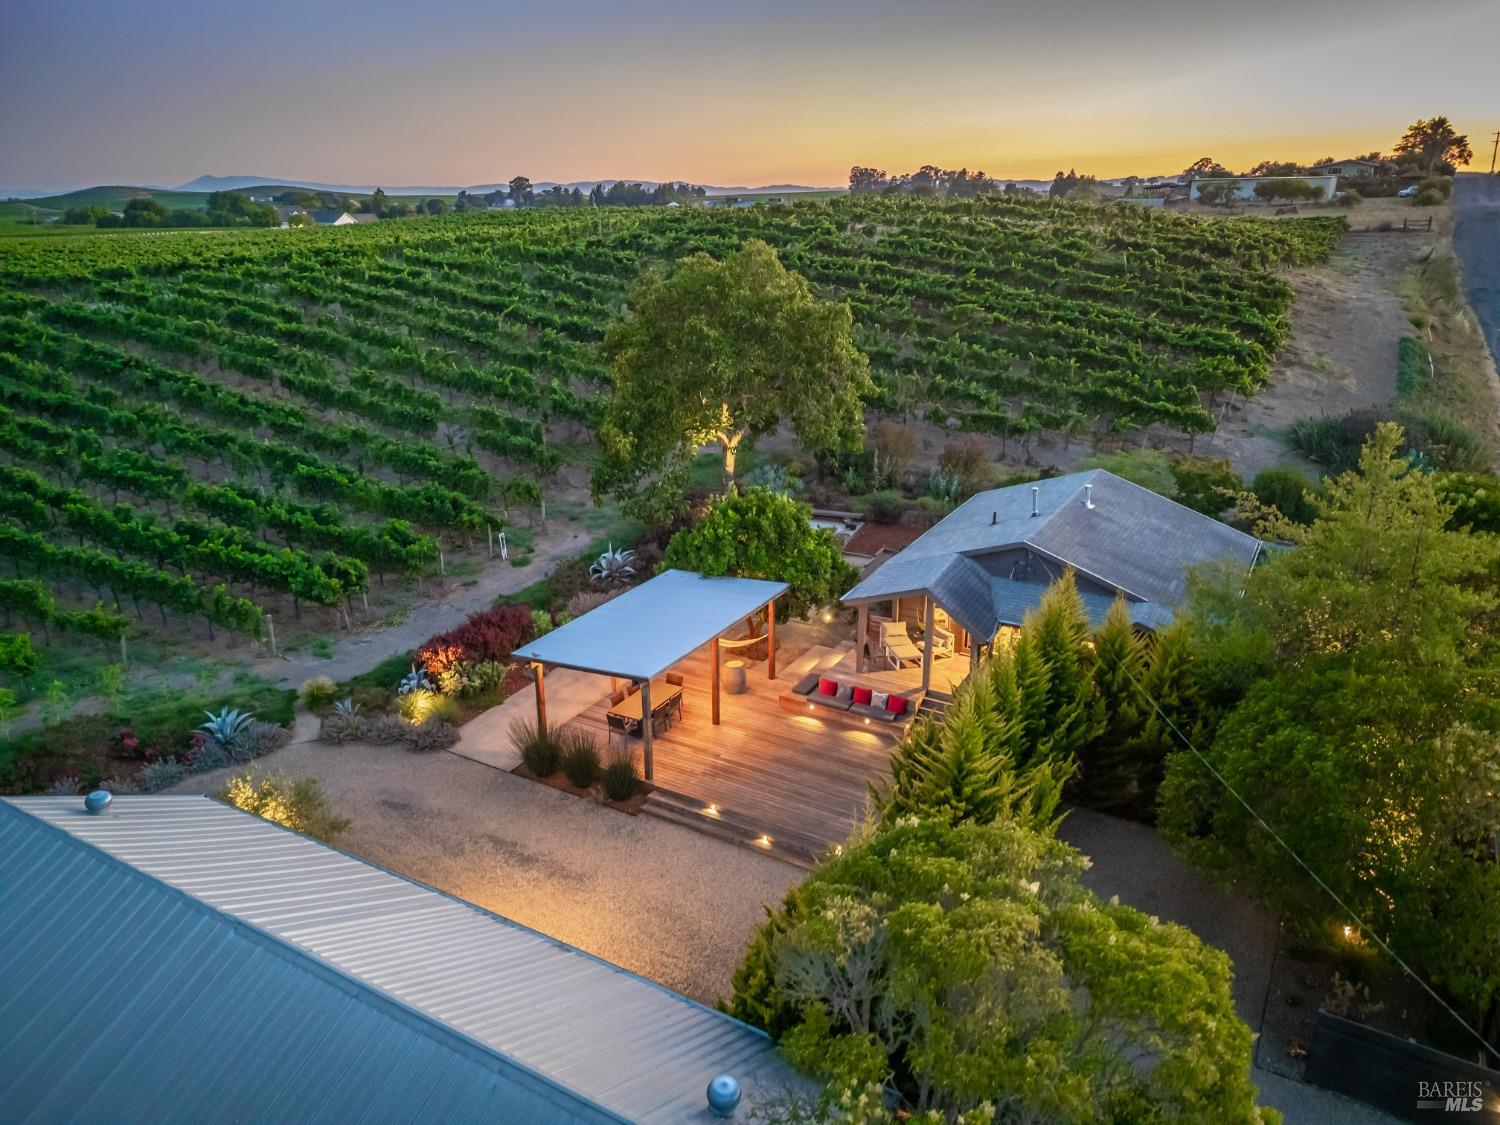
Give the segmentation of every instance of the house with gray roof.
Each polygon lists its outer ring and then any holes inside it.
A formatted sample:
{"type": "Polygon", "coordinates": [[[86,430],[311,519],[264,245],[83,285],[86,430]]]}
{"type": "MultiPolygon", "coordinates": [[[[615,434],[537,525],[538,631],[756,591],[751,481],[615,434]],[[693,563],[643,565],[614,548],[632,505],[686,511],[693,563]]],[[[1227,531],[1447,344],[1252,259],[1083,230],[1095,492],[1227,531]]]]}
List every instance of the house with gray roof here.
{"type": "Polygon", "coordinates": [[[115,796],[101,815],[91,815],[77,797],[0,799],[0,1079],[6,1121],[24,1125],[58,1122],[164,1123],[233,1122],[654,1123],[711,1121],[706,1088],[721,1073],[739,1080],[743,1110],[804,1086],[759,1031],[573,947],[205,796],[115,796]]]}
{"type": "MultiPolygon", "coordinates": [[[[1116,597],[1124,597],[1134,622],[1151,630],[1169,623],[1186,590],[1187,573],[1193,566],[1225,560],[1248,571],[1263,550],[1257,539],[1104,470],[1096,469],[978,493],[860,581],[841,600],[859,609],[858,670],[883,666],[880,645],[870,632],[870,613],[884,609],[886,620],[919,623],[927,636],[956,635],[956,652],[967,652],[973,664],[1002,631],[1018,628],[1050,584],[1071,568],[1086,612],[1094,623],[1101,621],[1116,597]]],[[[922,649],[923,691],[929,689],[933,644],[922,649]]]]}

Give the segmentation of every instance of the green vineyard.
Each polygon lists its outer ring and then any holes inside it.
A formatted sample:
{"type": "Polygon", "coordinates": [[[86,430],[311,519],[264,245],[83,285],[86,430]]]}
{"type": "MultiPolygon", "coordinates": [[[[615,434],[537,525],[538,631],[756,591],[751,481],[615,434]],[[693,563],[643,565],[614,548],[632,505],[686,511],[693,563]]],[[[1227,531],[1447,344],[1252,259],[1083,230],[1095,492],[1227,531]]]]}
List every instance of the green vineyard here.
{"type": "Polygon", "coordinates": [[[152,618],[259,636],[265,610],[316,607],[346,616],[372,583],[432,574],[442,550],[464,550],[541,503],[558,467],[586,453],[607,381],[595,348],[645,266],[701,250],[717,255],[764,238],[822,294],[849,300],[878,385],[873,408],[1006,437],[1132,429],[1153,423],[1192,433],[1211,429],[1216,396],[1259,389],[1286,330],[1292,292],[1274,270],[1325,258],[1346,228],[1343,220],[1223,221],[1149,211],[995,199],[940,205],[912,199],[859,198],[750,209],[659,208],[548,210],[311,230],[211,231],[10,242],[0,247],[0,452],[4,453],[0,550],[12,575],[0,589],[4,613],[108,637],[152,618]]]}

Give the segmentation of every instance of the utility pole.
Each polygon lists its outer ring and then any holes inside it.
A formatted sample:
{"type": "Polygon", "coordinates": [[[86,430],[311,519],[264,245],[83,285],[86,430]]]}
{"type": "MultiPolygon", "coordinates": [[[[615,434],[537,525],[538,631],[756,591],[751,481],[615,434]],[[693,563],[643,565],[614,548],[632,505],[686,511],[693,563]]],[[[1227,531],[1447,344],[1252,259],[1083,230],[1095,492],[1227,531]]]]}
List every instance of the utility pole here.
{"type": "Polygon", "coordinates": [[[1497,156],[1500,156],[1500,129],[1493,134],[1494,144],[1492,148],[1492,158],[1490,174],[1494,175],[1496,173],[1497,161],[1497,156]]]}

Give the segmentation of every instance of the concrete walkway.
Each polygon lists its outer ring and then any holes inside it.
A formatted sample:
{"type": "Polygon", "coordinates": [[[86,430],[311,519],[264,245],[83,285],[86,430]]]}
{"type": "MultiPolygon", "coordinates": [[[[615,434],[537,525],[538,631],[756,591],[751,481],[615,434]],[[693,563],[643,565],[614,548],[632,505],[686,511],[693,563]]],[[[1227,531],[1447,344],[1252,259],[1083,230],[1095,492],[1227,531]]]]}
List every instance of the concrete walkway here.
{"type": "MultiPolygon", "coordinates": [[[[497,769],[510,771],[522,760],[512,743],[511,730],[516,721],[534,723],[536,717],[535,684],[529,684],[496,706],[462,726],[459,741],[448,752],[497,769]]],[[[608,679],[593,674],[560,668],[545,673],[548,727],[557,728],[599,701],[608,691],[608,679]]]]}

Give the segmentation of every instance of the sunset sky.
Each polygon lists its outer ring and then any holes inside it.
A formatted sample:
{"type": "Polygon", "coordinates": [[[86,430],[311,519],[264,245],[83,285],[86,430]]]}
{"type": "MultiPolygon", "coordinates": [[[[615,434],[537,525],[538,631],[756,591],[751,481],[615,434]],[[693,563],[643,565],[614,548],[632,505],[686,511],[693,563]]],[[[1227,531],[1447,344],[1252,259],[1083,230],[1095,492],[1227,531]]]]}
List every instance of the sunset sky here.
{"type": "Polygon", "coordinates": [[[728,186],[785,182],[841,186],[854,162],[905,171],[924,163],[981,168],[998,177],[1043,178],[1069,165],[1103,176],[1177,171],[1203,154],[1238,169],[1264,158],[1308,160],[1390,147],[1413,117],[1447,114],[1475,145],[1475,166],[1489,167],[1489,134],[1500,126],[1500,86],[1493,54],[1500,39],[1500,0],[1259,0],[1135,0],[740,2],[546,0],[525,5],[461,0],[344,4],[55,0],[9,7],[0,44],[0,187],[63,189],[102,183],[178,184],[207,172],[359,184],[473,185],[510,179],[675,178],[728,186]]]}

